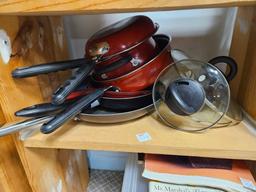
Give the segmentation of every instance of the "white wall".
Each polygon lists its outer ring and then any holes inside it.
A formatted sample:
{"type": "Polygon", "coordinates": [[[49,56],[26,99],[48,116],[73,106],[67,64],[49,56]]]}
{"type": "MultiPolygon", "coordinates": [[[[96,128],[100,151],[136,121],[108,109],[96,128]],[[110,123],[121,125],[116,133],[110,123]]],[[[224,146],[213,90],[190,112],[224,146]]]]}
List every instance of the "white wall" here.
{"type": "MultiPolygon", "coordinates": [[[[194,58],[207,61],[213,57],[219,55],[228,55],[236,11],[236,8],[219,8],[217,9],[203,9],[185,10],[173,11],[151,12],[130,13],[114,14],[88,15],[83,15],[69,16],[65,17],[65,27],[68,35],[71,57],[76,58],[83,57],[86,40],[95,32],[105,26],[124,18],[131,16],[140,14],[149,16],[153,21],[158,23],[160,27],[157,33],[162,33],[172,36],[172,41],[171,46],[174,48],[182,49],[189,55],[194,58]]],[[[124,164],[125,154],[115,153],[97,152],[89,151],[89,160],[91,167],[96,168],[109,169],[124,169],[124,164]]]]}
{"type": "Polygon", "coordinates": [[[173,40],[172,43],[172,47],[181,49],[185,51],[190,55],[199,59],[208,59],[219,54],[228,54],[231,34],[235,12],[236,12],[234,8],[220,8],[218,9],[203,9],[185,10],[173,11],[151,12],[130,13],[116,14],[86,15],[69,16],[65,18],[65,25],[68,32],[72,49],[71,52],[73,57],[82,57],[84,53],[84,45],[87,39],[95,32],[105,26],[124,18],[134,15],[142,14],[150,17],[153,21],[158,23],[160,27],[157,33],[163,33],[171,36],[173,40]]]}

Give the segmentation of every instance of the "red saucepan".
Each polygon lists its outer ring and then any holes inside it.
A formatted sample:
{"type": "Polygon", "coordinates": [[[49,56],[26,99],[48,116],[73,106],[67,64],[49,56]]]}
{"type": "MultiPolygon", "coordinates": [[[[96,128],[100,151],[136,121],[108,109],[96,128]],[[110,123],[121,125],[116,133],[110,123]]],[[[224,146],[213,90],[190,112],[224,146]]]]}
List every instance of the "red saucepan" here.
{"type": "MultiPolygon", "coordinates": [[[[154,24],[151,19],[145,16],[135,16],[133,17],[129,17],[102,29],[94,34],[87,42],[86,47],[86,56],[91,59],[100,56],[104,56],[104,60],[111,58],[116,55],[120,55],[120,53],[126,52],[132,49],[151,37],[158,29],[158,25],[154,24]]],[[[103,63],[99,63],[100,66],[103,63]]]]}
{"type": "Polygon", "coordinates": [[[160,72],[167,66],[173,62],[173,61],[170,55],[170,48],[169,37],[164,35],[156,35],[154,37],[160,49],[153,59],[139,68],[132,72],[117,79],[117,82],[114,81],[110,83],[104,81],[100,83],[103,87],[103,88],[98,89],[92,93],[83,97],[75,102],[66,109],[58,114],[52,119],[48,122],[42,125],[41,132],[46,134],[51,133],[67,121],[82,111],[82,109],[89,107],[92,102],[102,97],[104,92],[114,87],[122,91],[135,91],[142,90],[152,85],[160,72]],[[126,80],[130,85],[124,85],[126,80]],[[133,79],[131,82],[129,78],[133,79]]]}
{"type": "Polygon", "coordinates": [[[147,39],[147,40],[128,52],[115,57],[115,58],[114,58],[101,63],[105,63],[104,64],[98,63],[95,68],[94,72],[94,76],[96,80],[106,80],[116,78],[126,74],[138,68],[145,63],[152,59],[156,51],[156,44],[153,38],[151,38],[147,39]],[[112,61],[117,57],[121,57],[122,58],[117,58],[117,61],[112,61]]]}
{"type": "Polygon", "coordinates": [[[149,86],[153,84],[158,74],[168,65],[173,62],[173,60],[170,55],[170,50],[169,37],[165,35],[156,35],[152,38],[154,38],[157,44],[158,50],[157,55],[156,53],[155,57],[145,64],[133,71],[120,77],[108,80],[98,81],[94,79],[94,81],[96,85],[103,86],[113,86],[117,88],[122,91],[135,91],[142,90],[149,86]]]}

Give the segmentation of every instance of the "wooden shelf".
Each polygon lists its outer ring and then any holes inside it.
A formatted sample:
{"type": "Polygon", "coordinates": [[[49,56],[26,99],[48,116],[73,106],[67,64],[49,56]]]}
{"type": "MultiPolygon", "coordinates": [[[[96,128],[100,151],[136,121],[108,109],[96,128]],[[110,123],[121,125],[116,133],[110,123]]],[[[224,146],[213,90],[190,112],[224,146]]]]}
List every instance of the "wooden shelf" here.
{"type": "Polygon", "coordinates": [[[256,136],[251,133],[243,122],[236,126],[227,128],[211,129],[204,133],[186,133],[169,128],[156,119],[156,115],[154,114],[126,123],[107,125],[103,125],[81,122],[77,123],[72,121],[50,135],[45,135],[38,132],[27,139],[24,143],[26,147],[51,148],[77,149],[106,150],[113,151],[136,152],[182,155],[201,156],[211,157],[243,159],[256,160],[256,136]],[[136,134],[147,132],[151,135],[152,140],[141,143],[136,139],[136,134]]]}
{"type": "Polygon", "coordinates": [[[111,0],[113,1],[105,0],[88,0],[84,1],[80,0],[58,0],[52,1],[36,0],[38,1],[30,0],[6,0],[4,1],[0,1],[0,14],[30,15],[33,14],[57,14],[61,15],[66,14],[91,13],[106,13],[119,12],[152,11],[156,11],[176,9],[196,8],[213,7],[236,6],[256,5],[256,0],[187,0],[183,1],[179,0],[140,0],[142,1],[134,0],[111,0]]]}

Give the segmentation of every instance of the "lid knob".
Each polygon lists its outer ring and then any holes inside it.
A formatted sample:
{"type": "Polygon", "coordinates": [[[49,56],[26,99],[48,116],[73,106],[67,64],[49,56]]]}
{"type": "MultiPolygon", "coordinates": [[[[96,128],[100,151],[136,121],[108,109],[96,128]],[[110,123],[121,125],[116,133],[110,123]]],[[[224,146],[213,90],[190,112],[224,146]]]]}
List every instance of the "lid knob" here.
{"type": "Polygon", "coordinates": [[[204,103],[205,98],[205,94],[204,90],[200,84],[200,83],[194,80],[190,79],[181,78],[171,82],[168,87],[165,94],[165,102],[170,109],[176,114],[185,116],[193,114],[200,110],[204,103]]]}

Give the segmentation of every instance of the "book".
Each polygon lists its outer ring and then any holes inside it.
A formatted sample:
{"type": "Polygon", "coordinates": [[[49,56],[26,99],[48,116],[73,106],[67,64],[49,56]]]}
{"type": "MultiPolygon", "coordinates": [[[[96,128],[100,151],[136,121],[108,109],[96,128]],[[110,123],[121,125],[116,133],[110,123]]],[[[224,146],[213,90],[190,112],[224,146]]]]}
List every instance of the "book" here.
{"type": "Polygon", "coordinates": [[[194,159],[189,157],[181,156],[162,155],[146,154],[145,157],[145,163],[143,172],[142,176],[145,178],[156,181],[175,184],[196,186],[209,187],[220,189],[227,191],[232,191],[247,192],[256,191],[255,182],[253,177],[249,169],[246,165],[244,161],[240,160],[231,160],[208,158],[194,159]]]}
{"type": "Polygon", "coordinates": [[[172,184],[168,183],[164,183],[152,181],[150,181],[149,184],[149,192],[225,192],[225,191],[220,189],[207,187],[196,186],[182,185],[172,184]]]}

